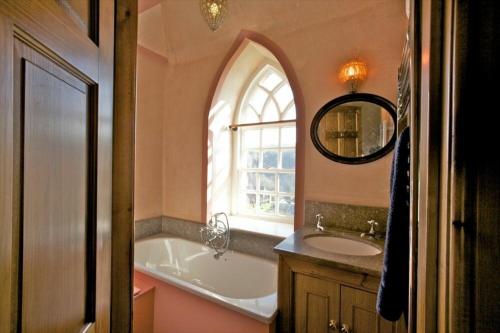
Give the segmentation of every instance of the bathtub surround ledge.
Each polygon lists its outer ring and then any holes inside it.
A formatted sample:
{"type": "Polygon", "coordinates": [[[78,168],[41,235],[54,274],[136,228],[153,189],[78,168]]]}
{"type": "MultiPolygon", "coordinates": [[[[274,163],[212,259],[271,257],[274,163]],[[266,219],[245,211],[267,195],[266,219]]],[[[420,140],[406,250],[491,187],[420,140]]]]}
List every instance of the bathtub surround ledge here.
{"type": "MultiPolygon", "coordinates": [[[[200,242],[200,231],[201,223],[163,216],[161,217],[138,221],[135,224],[135,239],[137,240],[163,233],[193,241],[200,242]]],[[[273,250],[275,246],[285,239],[285,237],[257,233],[250,231],[234,228],[230,228],[231,238],[229,245],[229,249],[239,252],[275,261],[278,259],[278,256],[273,250]]]]}
{"type": "Polygon", "coordinates": [[[162,232],[162,217],[148,218],[150,219],[139,220],[135,222],[135,232],[134,236],[135,240],[146,238],[158,234],[162,232]]]}

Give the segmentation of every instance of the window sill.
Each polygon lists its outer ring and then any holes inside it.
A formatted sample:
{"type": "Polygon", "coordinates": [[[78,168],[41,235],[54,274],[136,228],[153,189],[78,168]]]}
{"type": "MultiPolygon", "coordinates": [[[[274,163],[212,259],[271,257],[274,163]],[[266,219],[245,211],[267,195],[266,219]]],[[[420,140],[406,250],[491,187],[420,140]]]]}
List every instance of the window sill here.
{"type": "Polygon", "coordinates": [[[294,227],[293,223],[283,223],[271,221],[266,220],[262,218],[254,218],[235,216],[229,216],[230,227],[233,229],[237,229],[251,232],[261,234],[275,236],[286,238],[294,232],[294,227]]]}

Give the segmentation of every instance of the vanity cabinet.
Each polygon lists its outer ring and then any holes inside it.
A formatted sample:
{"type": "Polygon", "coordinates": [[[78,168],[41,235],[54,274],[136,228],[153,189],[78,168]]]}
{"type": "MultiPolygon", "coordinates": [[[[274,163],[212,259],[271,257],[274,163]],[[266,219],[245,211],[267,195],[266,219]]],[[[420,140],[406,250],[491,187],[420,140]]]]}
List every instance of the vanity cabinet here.
{"type": "Polygon", "coordinates": [[[378,278],[362,273],[355,273],[294,258],[292,256],[280,255],[279,263],[278,314],[278,332],[313,333],[404,333],[404,320],[394,323],[382,319],[376,312],[376,294],[379,282],[378,278]]]}

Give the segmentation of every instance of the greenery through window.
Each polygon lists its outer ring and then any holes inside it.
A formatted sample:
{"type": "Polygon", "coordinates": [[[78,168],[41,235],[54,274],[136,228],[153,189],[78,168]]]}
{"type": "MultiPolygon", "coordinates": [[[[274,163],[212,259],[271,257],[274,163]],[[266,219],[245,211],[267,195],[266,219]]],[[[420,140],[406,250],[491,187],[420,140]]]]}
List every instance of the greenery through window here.
{"type": "Polygon", "coordinates": [[[296,114],[292,90],[284,74],[267,64],[255,78],[245,93],[238,118],[238,123],[250,125],[240,127],[238,131],[239,140],[237,182],[238,186],[238,215],[257,216],[267,216],[273,219],[292,221],[294,215],[295,197],[295,160],[296,128],[295,124],[296,114]]]}

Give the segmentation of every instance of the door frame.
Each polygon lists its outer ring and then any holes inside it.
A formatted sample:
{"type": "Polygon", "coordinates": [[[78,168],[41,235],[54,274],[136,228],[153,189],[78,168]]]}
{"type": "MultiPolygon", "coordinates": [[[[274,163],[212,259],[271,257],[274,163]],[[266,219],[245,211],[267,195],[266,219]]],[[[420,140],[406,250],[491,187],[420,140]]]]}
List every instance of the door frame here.
{"type": "Polygon", "coordinates": [[[136,75],[138,4],[138,0],[116,0],[115,19],[114,104],[113,131],[113,149],[112,220],[112,253],[111,332],[132,332],[132,328],[134,253],[134,179],[135,157],[135,123],[136,101],[136,75]]]}

